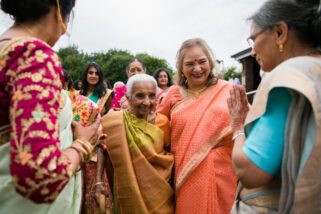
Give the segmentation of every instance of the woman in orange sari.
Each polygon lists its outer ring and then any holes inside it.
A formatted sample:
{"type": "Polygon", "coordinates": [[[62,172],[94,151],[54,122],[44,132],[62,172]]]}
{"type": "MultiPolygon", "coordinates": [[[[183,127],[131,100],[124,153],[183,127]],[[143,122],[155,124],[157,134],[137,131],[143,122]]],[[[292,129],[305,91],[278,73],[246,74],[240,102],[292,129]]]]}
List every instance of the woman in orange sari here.
{"type": "Polygon", "coordinates": [[[224,80],[219,80],[214,74],[215,65],[211,51],[204,40],[198,38],[188,40],[183,43],[178,53],[177,60],[177,68],[178,86],[172,86],[167,93],[161,104],[158,106],[157,111],[168,116],[171,122],[171,152],[174,153],[175,161],[175,166],[176,213],[229,213],[232,206],[236,189],[236,177],[233,171],[231,161],[232,142],[231,129],[229,123],[229,115],[226,100],[232,85],[224,80]]]}

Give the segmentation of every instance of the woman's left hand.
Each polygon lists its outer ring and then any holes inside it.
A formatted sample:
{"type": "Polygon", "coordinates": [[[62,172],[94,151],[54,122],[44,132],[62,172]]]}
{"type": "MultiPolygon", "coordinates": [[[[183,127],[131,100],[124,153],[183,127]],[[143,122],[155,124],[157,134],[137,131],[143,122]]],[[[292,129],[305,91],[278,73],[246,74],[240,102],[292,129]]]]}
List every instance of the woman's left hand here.
{"type": "Polygon", "coordinates": [[[249,105],[244,87],[239,85],[234,85],[232,89],[230,91],[230,96],[227,100],[227,102],[229,110],[230,117],[232,130],[233,132],[238,131],[243,131],[243,130],[245,119],[249,110],[249,105]]]}

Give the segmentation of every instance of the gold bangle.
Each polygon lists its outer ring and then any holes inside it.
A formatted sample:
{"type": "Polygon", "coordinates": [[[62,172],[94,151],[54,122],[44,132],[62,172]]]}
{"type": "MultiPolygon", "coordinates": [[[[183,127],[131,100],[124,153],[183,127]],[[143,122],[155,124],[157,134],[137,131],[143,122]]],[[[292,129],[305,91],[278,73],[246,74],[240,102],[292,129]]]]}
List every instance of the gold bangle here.
{"type": "Polygon", "coordinates": [[[69,148],[72,149],[77,152],[77,153],[80,157],[82,163],[84,160],[83,154],[81,150],[80,150],[72,144],[69,148]]]}
{"type": "Polygon", "coordinates": [[[88,159],[92,158],[91,157],[91,153],[88,152],[86,148],[84,148],[84,147],[81,143],[77,142],[75,142],[71,145],[79,150],[80,150],[83,155],[83,162],[88,162],[88,159]]]}
{"type": "Polygon", "coordinates": [[[77,139],[74,141],[77,142],[81,144],[89,153],[92,153],[95,147],[95,146],[91,144],[91,143],[87,141],[84,141],[77,139]]]}
{"type": "Polygon", "coordinates": [[[84,161],[85,163],[89,162],[92,156],[93,156],[94,146],[92,146],[89,142],[85,142],[78,139],[76,140],[75,140],[74,144],[79,145],[79,146],[83,151],[84,149],[84,161]]]}

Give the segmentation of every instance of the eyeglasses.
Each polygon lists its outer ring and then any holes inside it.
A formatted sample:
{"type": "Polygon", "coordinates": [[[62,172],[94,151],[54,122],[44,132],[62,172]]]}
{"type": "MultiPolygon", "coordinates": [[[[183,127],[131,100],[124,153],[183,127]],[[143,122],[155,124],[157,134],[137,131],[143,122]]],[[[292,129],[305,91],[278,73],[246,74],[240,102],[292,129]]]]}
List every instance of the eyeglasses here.
{"type": "Polygon", "coordinates": [[[253,48],[255,39],[261,34],[267,30],[262,30],[257,33],[253,35],[248,38],[247,37],[247,41],[250,47],[253,48]]]}

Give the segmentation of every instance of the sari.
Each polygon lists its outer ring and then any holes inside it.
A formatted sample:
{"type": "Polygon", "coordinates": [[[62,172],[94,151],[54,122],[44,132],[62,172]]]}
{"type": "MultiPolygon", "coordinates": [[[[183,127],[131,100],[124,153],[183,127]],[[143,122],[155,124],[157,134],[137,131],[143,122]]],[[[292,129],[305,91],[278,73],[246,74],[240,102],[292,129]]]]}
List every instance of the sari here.
{"type": "MultiPolygon", "coordinates": [[[[102,118],[103,130],[108,136],[108,142],[106,145],[109,156],[113,166],[114,174],[114,183],[115,213],[131,213],[135,214],[162,213],[174,213],[174,193],[169,183],[171,175],[173,163],[173,155],[168,153],[164,149],[164,132],[157,126],[152,124],[129,113],[125,110],[120,111],[111,111],[102,118]]],[[[160,127],[164,127],[167,119],[167,127],[168,125],[168,119],[163,115],[158,114],[156,118],[156,122],[160,127]]]]}
{"type": "MultiPolygon", "coordinates": [[[[44,214],[68,213],[73,214],[79,214],[80,210],[81,194],[81,173],[79,172],[72,177],[57,198],[52,204],[36,204],[24,197],[23,197],[16,192],[12,182],[12,177],[10,176],[9,165],[9,143],[0,146],[0,157],[1,155],[0,164],[1,168],[0,177],[0,204],[0,213],[8,213],[12,212],[19,214],[25,213],[44,214]]],[[[71,102],[67,94],[63,89],[61,98],[62,106],[58,117],[60,128],[60,149],[64,149],[70,146],[73,142],[73,135],[71,127],[72,116],[71,111],[71,102]]]]}
{"type": "Polygon", "coordinates": [[[232,86],[224,80],[218,80],[217,84],[210,87],[198,97],[189,96],[186,90],[177,86],[172,86],[167,93],[161,104],[158,106],[157,111],[170,117],[171,125],[171,151],[174,155],[175,159],[175,174],[176,206],[176,213],[229,213],[234,200],[237,180],[232,167],[231,154],[233,145],[231,140],[232,136],[226,99],[232,86]]]}
{"type": "MultiPolygon", "coordinates": [[[[284,88],[290,90],[292,97],[292,102],[290,106],[285,128],[284,147],[281,171],[282,176],[281,189],[278,194],[268,198],[269,201],[276,201],[272,198],[279,198],[277,213],[315,213],[320,213],[321,209],[320,205],[321,187],[321,158],[320,154],[321,148],[321,110],[320,106],[321,102],[321,60],[306,56],[292,58],[282,63],[278,66],[261,82],[252,106],[247,116],[245,123],[245,131],[249,133],[255,121],[265,113],[268,102],[268,96],[273,89],[278,88],[284,88]],[[313,129],[315,130],[313,138],[315,142],[309,142],[307,137],[311,132],[311,117],[315,121],[313,129]]],[[[250,205],[238,200],[235,205],[235,213],[249,213],[240,211],[252,209],[252,213],[259,213],[256,204],[260,204],[261,207],[265,207],[261,204],[268,204],[267,199],[256,194],[257,196],[252,199],[258,202],[250,205]]]]}
{"type": "Polygon", "coordinates": [[[71,133],[69,117],[71,114],[69,105],[61,106],[63,75],[60,59],[50,46],[37,38],[17,38],[8,40],[0,51],[0,102],[3,106],[0,110],[0,196],[0,207],[1,213],[13,212],[18,213],[47,213],[62,210],[67,210],[71,213],[77,213],[79,193],[77,193],[77,185],[79,178],[72,175],[70,168],[70,162],[66,156],[62,154],[60,149],[71,144],[70,139],[71,133]],[[67,116],[64,125],[60,124],[59,117],[67,116]],[[60,126],[65,128],[63,131],[60,126]],[[37,205],[41,203],[45,205],[37,205]]]}

